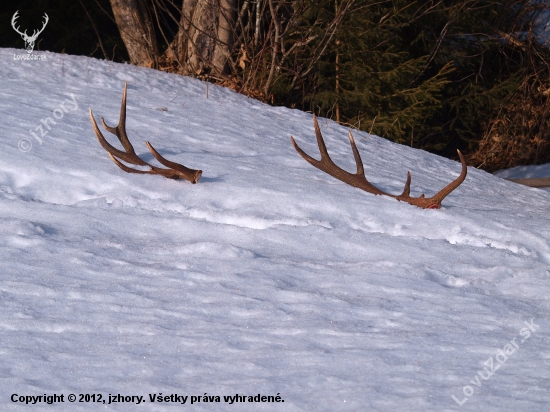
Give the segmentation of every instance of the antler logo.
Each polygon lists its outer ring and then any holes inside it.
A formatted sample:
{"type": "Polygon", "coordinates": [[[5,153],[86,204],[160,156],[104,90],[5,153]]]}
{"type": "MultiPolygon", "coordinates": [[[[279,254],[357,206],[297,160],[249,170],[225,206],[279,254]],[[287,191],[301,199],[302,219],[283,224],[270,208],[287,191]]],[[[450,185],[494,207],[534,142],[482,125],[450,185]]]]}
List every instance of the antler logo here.
{"type": "Polygon", "coordinates": [[[13,16],[11,21],[13,29],[19,34],[20,34],[22,38],[25,42],[25,47],[28,53],[32,53],[35,45],[35,42],[39,34],[43,31],[47,24],[49,20],[48,14],[44,13],[44,20],[42,28],[39,30],[34,30],[32,36],[27,36],[27,30],[21,32],[17,26],[16,28],[16,21],[18,17],[18,11],[16,11],[13,16]]]}

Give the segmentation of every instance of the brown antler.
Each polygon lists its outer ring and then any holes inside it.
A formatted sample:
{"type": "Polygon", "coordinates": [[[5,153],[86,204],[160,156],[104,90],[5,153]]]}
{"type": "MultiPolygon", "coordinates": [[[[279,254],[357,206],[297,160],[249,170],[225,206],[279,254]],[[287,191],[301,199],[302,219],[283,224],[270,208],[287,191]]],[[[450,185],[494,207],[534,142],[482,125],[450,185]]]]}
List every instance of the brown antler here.
{"type": "Polygon", "coordinates": [[[429,198],[425,198],[423,193],[419,198],[410,197],[410,190],[411,176],[409,171],[405,186],[402,194],[397,196],[382,191],[371,184],[365,177],[363,165],[360,155],[351,132],[348,132],[351,145],[358,171],[354,174],[349,173],[335,165],[328,153],[315,115],[313,115],[314,124],[318,146],[321,154],[321,161],[317,160],[309,156],[299,147],[291,136],[292,143],[297,152],[308,162],[317,168],[346,183],[376,195],[385,195],[421,208],[440,208],[442,200],[461,184],[467,176],[467,167],[463,156],[459,150],[457,150],[462,164],[462,171],[460,176],[435,195],[429,198]]]}
{"type": "Polygon", "coordinates": [[[160,168],[149,164],[138,157],[127,136],[125,128],[126,116],[126,107],[127,85],[125,82],[120,113],[119,124],[115,127],[111,127],[106,124],[103,118],[101,120],[105,129],[111,133],[115,134],[125,149],[125,152],[119,150],[108,143],[100,131],[90,108],[89,113],[93,129],[100,144],[106,150],[113,161],[123,170],[130,173],[149,174],[156,174],[175,179],[180,178],[188,180],[192,183],[196,183],[200,178],[203,171],[190,169],[180,164],[172,162],[162,157],[147,140],[146,144],[149,150],[158,161],[169,169],[160,168]],[[143,171],[130,168],[121,163],[117,158],[134,165],[147,166],[152,170],[147,171],[143,171]]]}

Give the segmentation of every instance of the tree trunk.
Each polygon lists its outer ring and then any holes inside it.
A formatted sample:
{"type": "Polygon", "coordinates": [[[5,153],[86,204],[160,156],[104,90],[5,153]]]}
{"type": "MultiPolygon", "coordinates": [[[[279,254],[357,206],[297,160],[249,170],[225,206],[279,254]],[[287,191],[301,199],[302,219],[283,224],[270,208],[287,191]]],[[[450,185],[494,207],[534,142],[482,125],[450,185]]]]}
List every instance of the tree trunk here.
{"type": "Polygon", "coordinates": [[[218,0],[219,2],[218,16],[217,41],[214,49],[214,53],[212,62],[217,71],[223,73],[231,56],[230,55],[233,44],[233,34],[235,23],[235,19],[237,3],[236,0],[218,0]]]}
{"type": "Polygon", "coordinates": [[[233,45],[233,33],[235,22],[235,16],[236,0],[184,0],[182,7],[181,16],[178,32],[168,48],[164,57],[168,60],[177,61],[183,74],[195,74],[210,73],[216,75],[224,74],[233,45]]]}
{"type": "Polygon", "coordinates": [[[205,71],[206,67],[210,69],[216,43],[217,33],[217,0],[197,0],[192,19],[192,23],[189,32],[190,41],[187,48],[188,58],[188,63],[192,71],[198,74],[205,71]]]}
{"type": "Polygon", "coordinates": [[[122,39],[125,45],[129,55],[131,63],[141,66],[154,67],[158,55],[158,51],[154,28],[145,0],[110,0],[115,20],[121,34],[122,39]]]}
{"type": "MultiPolygon", "coordinates": [[[[161,60],[160,65],[166,65],[184,74],[204,74],[223,75],[226,71],[233,47],[233,34],[235,27],[237,0],[183,0],[177,35],[171,41],[161,60]]],[[[153,67],[157,63],[159,55],[152,18],[147,7],[147,0],[110,0],[116,22],[129,54],[131,62],[138,65],[153,67]]],[[[161,3],[157,3],[162,10],[167,11],[161,3]]]]}

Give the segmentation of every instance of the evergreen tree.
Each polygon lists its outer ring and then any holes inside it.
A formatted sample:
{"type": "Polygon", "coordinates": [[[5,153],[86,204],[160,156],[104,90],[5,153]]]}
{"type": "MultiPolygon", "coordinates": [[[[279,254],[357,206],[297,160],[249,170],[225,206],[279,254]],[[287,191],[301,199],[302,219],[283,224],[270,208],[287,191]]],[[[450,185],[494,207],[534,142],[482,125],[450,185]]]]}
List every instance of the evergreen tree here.
{"type": "MultiPolygon", "coordinates": [[[[395,141],[450,156],[456,155],[456,149],[475,151],[478,143],[487,130],[489,121],[508,98],[518,91],[525,79],[527,67],[533,64],[546,67],[548,49],[539,46],[536,52],[527,53],[527,37],[523,35],[548,6],[532,0],[509,2],[472,0],[452,1],[356,0],[341,22],[329,52],[319,62],[314,73],[301,88],[306,91],[302,97],[306,108],[354,127],[387,137],[395,141]]],[[[327,13],[335,13],[339,5],[333,0],[327,0],[317,5],[327,13]]]]}

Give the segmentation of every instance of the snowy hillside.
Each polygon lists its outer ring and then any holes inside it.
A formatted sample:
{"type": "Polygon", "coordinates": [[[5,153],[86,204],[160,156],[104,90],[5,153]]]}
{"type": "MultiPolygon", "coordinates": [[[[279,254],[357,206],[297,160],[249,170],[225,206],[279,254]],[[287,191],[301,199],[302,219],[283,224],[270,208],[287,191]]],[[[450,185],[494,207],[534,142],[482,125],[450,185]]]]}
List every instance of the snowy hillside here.
{"type": "MultiPolygon", "coordinates": [[[[0,410],[67,411],[174,411],[183,408],[200,411],[545,411],[550,402],[550,261],[549,192],[523,187],[470,167],[465,182],[445,199],[441,210],[424,210],[350,187],[306,163],[291,146],[290,134],[306,152],[319,159],[311,115],[297,110],[271,107],[211,84],[207,96],[204,82],[136,67],[82,57],[45,53],[46,61],[13,60],[22,50],[0,49],[0,232],[0,410]],[[198,184],[123,172],[109,158],[93,134],[87,108],[111,125],[117,124],[124,81],[128,83],[127,131],[137,153],[147,161],[155,161],[144,146],[147,139],[166,158],[204,172],[198,184]],[[25,396],[64,395],[63,401],[51,406],[32,397],[38,404],[25,406],[25,396]],[[187,396],[185,405],[151,402],[152,396],[187,396]],[[144,396],[141,403],[109,403],[109,394],[130,397],[144,396]],[[80,401],[79,394],[95,395],[96,405],[80,401]],[[260,401],[265,395],[285,402],[260,401]]],[[[408,169],[412,175],[411,195],[432,195],[458,176],[461,164],[360,132],[354,132],[369,181],[386,191],[401,194],[408,169]]],[[[353,172],[354,163],[345,128],[325,119],[319,119],[328,149],[337,164],[353,172]]],[[[113,145],[121,147],[114,136],[104,133],[113,145]]]]}

